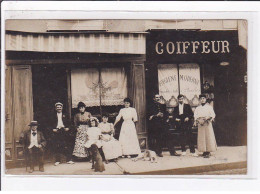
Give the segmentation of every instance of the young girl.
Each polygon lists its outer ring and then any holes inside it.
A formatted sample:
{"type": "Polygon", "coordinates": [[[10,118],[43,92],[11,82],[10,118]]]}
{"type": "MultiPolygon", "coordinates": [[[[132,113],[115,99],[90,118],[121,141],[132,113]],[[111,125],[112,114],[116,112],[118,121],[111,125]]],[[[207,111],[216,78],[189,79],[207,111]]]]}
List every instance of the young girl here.
{"type": "Polygon", "coordinates": [[[91,117],[90,120],[90,127],[88,128],[87,135],[87,140],[85,144],[85,146],[88,150],[90,153],[90,148],[92,144],[96,144],[98,148],[103,160],[105,161],[104,154],[102,150],[101,133],[101,129],[97,127],[99,122],[97,118],[93,117],[91,117]]]}
{"type": "Polygon", "coordinates": [[[122,149],[120,143],[113,137],[114,131],[114,127],[112,123],[108,123],[108,116],[107,114],[103,114],[102,118],[102,122],[100,123],[98,127],[101,129],[102,137],[102,143],[103,147],[102,148],[106,159],[106,163],[108,163],[108,160],[110,160],[114,159],[115,162],[119,156],[122,156],[122,149]]]}
{"type": "Polygon", "coordinates": [[[194,125],[199,127],[198,128],[198,141],[197,146],[198,144],[198,151],[203,153],[204,158],[209,158],[210,156],[210,152],[212,152],[216,151],[217,147],[217,146],[213,129],[212,125],[212,121],[215,117],[215,113],[212,107],[207,103],[206,102],[206,95],[201,94],[199,97],[201,104],[201,105],[196,108],[194,114],[194,121],[195,119],[194,125]]]}

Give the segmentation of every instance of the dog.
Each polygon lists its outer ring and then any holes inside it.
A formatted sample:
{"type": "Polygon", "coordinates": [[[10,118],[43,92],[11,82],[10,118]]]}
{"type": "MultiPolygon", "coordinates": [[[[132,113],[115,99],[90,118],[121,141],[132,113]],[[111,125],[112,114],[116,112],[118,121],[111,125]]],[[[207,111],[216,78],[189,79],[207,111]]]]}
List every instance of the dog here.
{"type": "Polygon", "coordinates": [[[96,144],[92,144],[91,147],[92,163],[92,169],[94,169],[96,173],[97,172],[101,172],[105,171],[105,168],[103,163],[102,158],[99,152],[98,148],[96,144]]]}
{"type": "Polygon", "coordinates": [[[158,161],[158,159],[155,152],[150,150],[145,150],[144,152],[140,154],[135,158],[133,158],[133,161],[138,161],[136,160],[143,159],[145,161],[151,161],[151,163],[155,163],[153,162],[157,163],[158,161]]]}

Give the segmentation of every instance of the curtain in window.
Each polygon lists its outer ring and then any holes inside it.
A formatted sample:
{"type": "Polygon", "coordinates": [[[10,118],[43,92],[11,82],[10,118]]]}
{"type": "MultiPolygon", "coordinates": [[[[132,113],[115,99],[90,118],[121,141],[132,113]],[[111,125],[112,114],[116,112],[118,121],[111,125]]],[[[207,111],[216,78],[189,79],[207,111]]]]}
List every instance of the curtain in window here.
{"type": "Polygon", "coordinates": [[[177,98],[178,94],[179,94],[178,87],[178,73],[177,64],[159,64],[158,67],[158,72],[159,90],[159,94],[167,101],[168,101],[173,97],[177,98]]]}
{"type": "Polygon", "coordinates": [[[190,103],[194,98],[194,96],[197,100],[197,98],[201,92],[200,70],[200,68],[198,64],[194,64],[190,63],[188,64],[180,64],[179,67],[179,75],[180,89],[180,93],[186,96],[190,103]]]}
{"type": "Polygon", "coordinates": [[[89,68],[85,69],[73,69],[71,72],[71,81],[72,103],[72,107],[76,109],[78,102],[82,101],[89,107],[96,106],[100,106],[100,103],[105,106],[119,105],[123,104],[123,100],[127,95],[127,77],[125,73],[124,68],[104,68],[100,70],[96,68],[89,68]]]}
{"type": "Polygon", "coordinates": [[[124,68],[104,68],[102,69],[101,70],[101,92],[101,104],[105,106],[121,105],[123,104],[123,100],[127,97],[127,77],[124,68]]]}
{"type": "Polygon", "coordinates": [[[187,64],[179,64],[179,69],[177,65],[178,64],[159,64],[158,67],[159,94],[163,97],[166,102],[167,106],[172,107],[170,106],[175,107],[177,104],[177,97],[179,93],[185,95],[185,100],[184,98],[185,103],[188,103],[195,106],[199,103],[198,101],[198,97],[201,92],[200,69],[199,65],[197,64],[189,63],[187,64]],[[179,78],[178,76],[179,73],[179,78]]]}

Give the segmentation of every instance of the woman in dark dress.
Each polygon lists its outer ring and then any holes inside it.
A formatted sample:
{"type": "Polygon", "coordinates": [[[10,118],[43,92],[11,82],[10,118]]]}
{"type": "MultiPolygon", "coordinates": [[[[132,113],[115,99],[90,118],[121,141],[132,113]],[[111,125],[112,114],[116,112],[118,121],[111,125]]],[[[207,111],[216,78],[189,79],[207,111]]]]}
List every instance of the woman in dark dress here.
{"type": "Polygon", "coordinates": [[[74,117],[74,124],[77,130],[76,138],[75,143],[74,152],[73,150],[73,155],[79,158],[85,158],[89,156],[89,155],[84,146],[87,140],[87,133],[89,120],[91,116],[91,113],[87,112],[86,111],[86,106],[83,102],[79,102],[78,105],[78,109],[79,113],[77,113],[74,117]]]}

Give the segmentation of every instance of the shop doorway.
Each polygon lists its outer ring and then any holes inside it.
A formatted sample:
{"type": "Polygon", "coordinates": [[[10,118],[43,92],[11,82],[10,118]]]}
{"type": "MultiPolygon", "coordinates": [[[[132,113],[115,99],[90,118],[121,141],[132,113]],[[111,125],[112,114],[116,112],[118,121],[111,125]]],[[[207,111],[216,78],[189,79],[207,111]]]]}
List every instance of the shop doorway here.
{"type": "Polygon", "coordinates": [[[63,112],[67,113],[68,89],[67,91],[67,77],[66,66],[57,65],[59,66],[42,65],[32,66],[32,74],[33,100],[34,116],[34,120],[36,120],[40,123],[40,128],[43,132],[47,141],[50,140],[51,127],[49,123],[50,120],[49,117],[55,110],[54,104],[57,102],[60,102],[64,104],[63,112]]]}
{"type": "Polygon", "coordinates": [[[246,86],[243,75],[245,72],[243,65],[238,62],[232,62],[226,66],[218,65],[216,69],[215,80],[215,101],[216,123],[216,134],[219,145],[229,145],[233,146],[240,145],[246,145],[246,137],[247,133],[246,124],[246,117],[247,113],[246,104],[246,86]]]}

